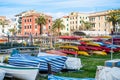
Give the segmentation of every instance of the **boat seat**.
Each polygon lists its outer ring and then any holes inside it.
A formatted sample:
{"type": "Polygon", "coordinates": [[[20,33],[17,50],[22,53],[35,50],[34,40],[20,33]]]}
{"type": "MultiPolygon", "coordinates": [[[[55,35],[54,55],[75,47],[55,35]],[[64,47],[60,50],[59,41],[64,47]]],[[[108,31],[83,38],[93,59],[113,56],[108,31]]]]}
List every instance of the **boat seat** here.
{"type": "Polygon", "coordinates": [[[11,74],[7,73],[6,72],[4,79],[5,80],[15,80],[13,76],[11,74]]]}

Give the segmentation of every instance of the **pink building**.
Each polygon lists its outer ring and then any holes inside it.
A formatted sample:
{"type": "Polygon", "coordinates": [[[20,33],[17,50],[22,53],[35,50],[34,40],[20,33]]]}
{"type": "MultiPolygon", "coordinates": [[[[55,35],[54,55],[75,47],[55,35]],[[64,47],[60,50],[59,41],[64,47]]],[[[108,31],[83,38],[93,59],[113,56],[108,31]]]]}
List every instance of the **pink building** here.
{"type": "Polygon", "coordinates": [[[22,36],[29,36],[31,33],[33,36],[37,36],[40,35],[40,28],[42,27],[36,23],[36,19],[40,16],[41,16],[41,15],[45,17],[46,21],[46,25],[41,26],[44,27],[43,28],[43,33],[41,34],[48,34],[49,36],[50,32],[49,32],[52,26],[52,17],[44,14],[36,13],[31,13],[24,15],[22,18],[22,27],[21,32],[22,36]]]}

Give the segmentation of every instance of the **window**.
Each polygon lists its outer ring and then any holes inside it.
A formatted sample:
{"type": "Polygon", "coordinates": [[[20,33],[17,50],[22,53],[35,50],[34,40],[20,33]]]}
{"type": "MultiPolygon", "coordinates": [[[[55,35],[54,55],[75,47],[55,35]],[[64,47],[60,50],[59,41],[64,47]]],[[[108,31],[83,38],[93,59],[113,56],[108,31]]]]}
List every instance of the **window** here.
{"type": "Polygon", "coordinates": [[[80,22],[81,24],[81,21],[80,22]]]}
{"type": "Polygon", "coordinates": [[[23,34],[26,35],[26,32],[23,34]]]}
{"type": "Polygon", "coordinates": [[[76,23],[77,25],[77,20],[76,23]]]}
{"type": "Polygon", "coordinates": [[[26,18],[24,21],[26,22],[26,18]]]}
{"type": "Polygon", "coordinates": [[[49,26],[49,30],[51,27],[52,26],[49,26]]]}
{"type": "Polygon", "coordinates": [[[67,20],[68,22],[68,19],[67,20]]]}
{"type": "Polygon", "coordinates": [[[29,19],[26,20],[29,22],[29,19]]]}
{"type": "Polygon", "coordinates": [[[107,25],[105,21],[104,25],[105,23],[105,27],[107,25]]]}
{"type": "Polygon", "coordinates": [[[87,20],[87,17],[86,18],[87,20]]]}
{"type": "Polygon", "coordinates": [[[98,17],[99,19],[100,21],[100,16],[98,17]]]}
{"type": "Polygon", "coordinates": [[[35,21],[37,21],[37,18],[35,18],[35,21]]]}
{"type": "Polygon", "coordinates": [[[35,35],[37,36],[37,32],[35,35]]]}
{"type": "Polygon", "coordinates": [[[104,16],[105,20],[107,19],[107,16],[104,16]]]}
{"type": "Polygon", "coordinates": [[[29,26],[28,24],[28,28],[29,30],[29,26]]]}
{"type": "Polygon", "coordinates": [[[67,27],[67,32],[69,30],[67,27]]]}
{"type": "Polygon", "coordinates": [[[35,25],[35,29],[37,29],[37,25],[35,25]]]}
{"type": "Polygon", "coordinates": [[[31,23],[31,18],[30,21],[31,23]]]}
{"type": "Polygon", "coordinates": [[[31,26],[30,24],[30,28],[31,30],[31,26]]]}
{"type": "Polygon", "coordinates": [[[80,18],[81,20],[81,17],[80,18]]]}
{"type": "Polygon", "coordinates": [[[24,26],[24,29],[26,29],[26,26],[24,26]]]}
{"type": "Polygon", "coordinates": [[[49,20],[49,24],[51,21],[52,20],[49,20]]]}
{"type": "Polygon", "coordinates": [[[68,24],[67,25],[68,27],[68,24]]]}
{"type": "Polygon", "coordinates": [[[100,28],[100,24],[99,22],[99,26],[100,28]]]}

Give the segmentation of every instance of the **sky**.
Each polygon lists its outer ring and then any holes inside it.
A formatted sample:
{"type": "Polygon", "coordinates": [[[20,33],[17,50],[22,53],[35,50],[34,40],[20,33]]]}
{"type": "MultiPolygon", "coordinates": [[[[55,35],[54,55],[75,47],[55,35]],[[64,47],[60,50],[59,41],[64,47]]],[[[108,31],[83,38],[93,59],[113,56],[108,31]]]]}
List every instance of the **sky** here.
{"type": "Polygon", "coordinates": [[[13,16],[20,13],[24,11],[32,10],[36,10],[36,11],[45,13],[52,16],[54,18],[58,18],[64,16],[62,15],[67,15],[71,12],[74,12],[89,13],[103,11],[112,9],[116,9],[120,8],[120,0],[0,0],[0,16],[14,17],[13,16]]]}

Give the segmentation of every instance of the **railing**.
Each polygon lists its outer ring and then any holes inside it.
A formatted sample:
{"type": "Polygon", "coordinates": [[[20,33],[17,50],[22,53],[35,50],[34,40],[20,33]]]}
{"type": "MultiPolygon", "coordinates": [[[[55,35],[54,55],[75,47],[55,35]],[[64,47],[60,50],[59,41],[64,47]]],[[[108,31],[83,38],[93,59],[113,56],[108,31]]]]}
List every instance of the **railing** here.
{"type": "Polygon", "coordinates": [[[40,52],[40,47],[15,47],[17,48],[13,48],[0,50],[0,54],[7,54],[11,53],[13,49],[15,49],[19,50],[20,53],[28,53],[32,54],[30,53],[36,54],[40,52]]]}

